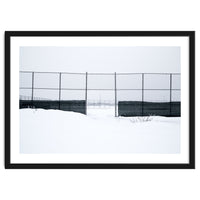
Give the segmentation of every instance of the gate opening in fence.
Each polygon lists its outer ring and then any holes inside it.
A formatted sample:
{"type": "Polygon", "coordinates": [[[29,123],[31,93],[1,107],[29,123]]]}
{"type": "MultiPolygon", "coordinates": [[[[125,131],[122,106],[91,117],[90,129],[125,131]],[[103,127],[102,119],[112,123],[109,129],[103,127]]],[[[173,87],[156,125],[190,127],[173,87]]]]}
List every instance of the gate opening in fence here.
{"type": "Polygon", "coordinates": [[[151,115],[162,116],[171,116],[176,117],[181,115],[181,83],[181,77],[180,73],[86,73],[49,72],[32,72],[20,71],[20,98],[19,103],[20,108],[32,108],[55,109],[77,112],[87,114],[88,108],[92,107],[96,107],[100,108],[107,107],[113,108],[113,116],[123,116],[127,117],[136,116],[147,116],[151,115]]]}

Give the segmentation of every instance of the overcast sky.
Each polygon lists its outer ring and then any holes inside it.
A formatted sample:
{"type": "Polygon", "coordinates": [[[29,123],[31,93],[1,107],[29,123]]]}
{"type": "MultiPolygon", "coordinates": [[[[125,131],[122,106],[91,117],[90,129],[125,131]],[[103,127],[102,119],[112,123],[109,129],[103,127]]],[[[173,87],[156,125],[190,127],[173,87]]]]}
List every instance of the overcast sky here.
{"type": "Polygon", "coordinates": [[[35,47],[20,47],[20,70],[41,71],[51,71],[74,72],[140,72],[180,72],[180,47],[140,47],[136,46],[130,47],[35,47]]]}
{"type": "MultiPolygon", "coordinates": [[[[115,73],[125,72],[140,73],[180,73],[180,47],[133,47],[20,47],[20,71],[73,72],[104,72],[115,73]]],[[[88,78],[88,89],[114,89],[114,75],[105,76],[91,75],[88,78]]],[[[34,88],[47,88],[51,87],[55,88],[59,88],[59,74],[35,74],[34,79],[34,88]]],[[[126,76],[117,76],[117,89],[142,89],[142,75],[130,75],[126,76]]],[[[170,85],[169,80],[170,80],[169,75],[145,75],[145,80],[144,84],[145,88],[169,89],[170,85]]],[[[72,75],[62,74],[61,88],[66,88],[85,89],[85,75],[72,75]]],[[[169,101],[169,91],[145,91],[145,100],[154,101],[169,101]]],[[[88,91],[88,100],[101,99],[110,100],[114,100],[114,91],[101,91],[88,91]]],[[[66,90],[62,90],[61,99],[65,100],[84,99],[85,97],[85,91],[66,90]]],[[[141,100],[141,91],[118,91],[118,100],[141,100]]],[[[58,99],[58,90],[40,90],[34,89],[34,96],[36,97],[54,99],[58,99]]],[[[31,87],[32,83],[31,81],[32,75],[30,74],[21,74],[20,79],[20,87],[31,87]]],[[[172,81],[173,83],[172,87],[180,89],[180,76],[174,76],[172,81]]],[[[20,94],[26,96],[31,96],[31,90],[20,90],[20,94]]],[[[173,96],[174,100],[180,100],[180,91],[174,91],[173,96]]]]}

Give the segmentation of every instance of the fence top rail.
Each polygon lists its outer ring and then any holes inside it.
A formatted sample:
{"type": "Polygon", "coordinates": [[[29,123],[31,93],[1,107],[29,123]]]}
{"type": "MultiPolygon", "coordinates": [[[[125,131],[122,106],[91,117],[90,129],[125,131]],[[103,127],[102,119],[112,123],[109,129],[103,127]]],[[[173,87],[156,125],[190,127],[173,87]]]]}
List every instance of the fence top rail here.
{"type": "Polygon", "coordinates": [[[182,73],[115,73],[118,75],[140,75],[144,74],[145,76],[147,74],[152,75],[150,74],[155,75],[153,74],[158,75],[171,75],[169,74],[175,75],[179,75],[182,73]]]}
{"type": "Polygon", "coordinates": [[[84,75],[87,73],[83,73],[69,72],[47,72],[33,71],[20,71],[20,73],[43,73],[56,74],[73,74],[84,75]]]}
{"type": "MultiPolygon", "coordinates": [[[[147,89],[143,88],[145,89],[139,88],[141,89],[134,88],[125,89],[127,88],[121,88],[117,89],[117,87],[116,90],[120,91],[121,89],[121,91],[125,90],[129,91],[127,90],[132,90],[139,91],[144,90],[149,91],[147,90],[152,91],[168,91],[170,90],[175,91],[179,91],[182,89],[174,88],[176,89],[172,89],[168,88],[170,89],[163,88],[163,89],[161,88],[157,89],[153,88],[147,89]]],[[[48,87],[46,88],[40,87],[42,88],[36,87],[36,88],[34,87],[35,90],[40,90],[38,89],[43,90],[85,90],[85,88],[59,88],[61,89],[57,88],[52,88],[48,87]]],[[[87,88],[87,90],[109,90],[114,91],[115,89],[115,88],[87,88]]],[[[21,87],[18,89],[27,89],[29,90],[33,88],[31,87],[21,87]]]]}
{"type": "Polygon", "coordinates": [[[44,72],[38,71],[20,71],[20,73],[43,73],[58,74],[70,74],[85,75],[87,73],[89,75],[116,75],[114,74],[119,75],[133,75],[150,74],[154,75],[152,74],[161,75],[171,75],[169,74],[175,75],[179,75],[182,73],[141,73],[143,72],[139,73],[134,73],[132,72],[128,73],[130,72],[122,73],[115,73],[117,72],[109,73],[101,73],[103,72],[96,73],[90,72],[86,73],[88,72],[83,73],[73,72],[46,72],[42,71],[44,72]]]}

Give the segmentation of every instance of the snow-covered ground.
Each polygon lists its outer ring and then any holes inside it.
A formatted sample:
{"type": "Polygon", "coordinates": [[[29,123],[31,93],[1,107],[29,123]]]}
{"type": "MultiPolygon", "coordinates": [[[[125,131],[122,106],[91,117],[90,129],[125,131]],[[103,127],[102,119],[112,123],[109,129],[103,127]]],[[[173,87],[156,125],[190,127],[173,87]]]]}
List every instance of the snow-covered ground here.
{"type": "Polygon", "coordinates": [[[172,118],[153,116],[155,117],[114,117],[114,107],[109,108],[88,108],[88,115],[84,115],[79,113],[55,110],[31,109],[20,109],[20,153],[159,153],[180,153],[180,118],[172,118]]]}

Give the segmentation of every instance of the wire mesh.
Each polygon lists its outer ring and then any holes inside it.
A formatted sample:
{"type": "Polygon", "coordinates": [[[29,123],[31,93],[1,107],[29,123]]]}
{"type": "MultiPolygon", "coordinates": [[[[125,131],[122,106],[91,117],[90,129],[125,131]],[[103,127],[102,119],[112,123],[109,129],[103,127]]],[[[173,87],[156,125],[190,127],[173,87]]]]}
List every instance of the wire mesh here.
{"type": "Polygon", "coordinates": [[[33,106],[35,101],[56,101],[56,107],[58,104],[58,110],[64,107],[69,110],[69,106],[65,106],[67,101],[72,103],[73,101],[77,102],[86,107],[81,112],[87,113],[87,106],[115,106],[115,117],[123,114],[119,112],[121,108],[127,110],[127,112],[135,112],[136,115],[145,115],[153,113],[149,109],[154,110],[153,114],[154,113],[159,113],[154,111],[157,110],[163,110],[164,115],[170,116],[173,112],[172,108],[175,104],[172,105],[173,102],[179,102],[179,106],[180,108],[181,94],[181,78],[180,74],[164,73],[96,73],[78,73],[56,72],[25,72],[23,70],[20,74],[20,101],[31,101],[33,106]],[[159,103],[170,103],[168,104],[161,104],[159,103]],[[159,105],[159,108],[155,107],[159,105]]]}

